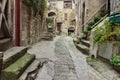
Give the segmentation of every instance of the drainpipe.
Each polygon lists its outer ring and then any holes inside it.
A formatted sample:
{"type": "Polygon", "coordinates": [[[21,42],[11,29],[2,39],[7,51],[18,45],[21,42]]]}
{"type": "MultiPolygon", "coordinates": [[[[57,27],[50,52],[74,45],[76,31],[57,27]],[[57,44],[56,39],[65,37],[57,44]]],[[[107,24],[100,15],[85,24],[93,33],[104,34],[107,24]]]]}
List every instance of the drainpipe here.
{"type": "Polygon", "coordinates": [[[111,9],[111,5],[110,0],[108,0],[108,16],[110,16],[111,9]]]}
{"type": "Polygon", "coordinates": [[[16,46],[20,46],[20,0],[15,0],[15,44],[16,46]]]}

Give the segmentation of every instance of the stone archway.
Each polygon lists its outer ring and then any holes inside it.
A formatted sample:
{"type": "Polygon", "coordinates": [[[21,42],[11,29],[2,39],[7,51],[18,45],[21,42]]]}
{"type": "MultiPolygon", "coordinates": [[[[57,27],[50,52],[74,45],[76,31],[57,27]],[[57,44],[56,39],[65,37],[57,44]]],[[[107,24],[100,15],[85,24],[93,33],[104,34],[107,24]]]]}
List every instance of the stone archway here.
{"type": "Polygon", "coordinates": [[[48,15],[48,17],[55,16],[56,16],[56,13],[54,12],[49,12],[48,15]]]}
{"type": "Polygon", "coordinates": [[[69,27],[68,29],[68,33],[70,33],[70,34],[75,32],[75,28],[73,27],[69,27]]]}

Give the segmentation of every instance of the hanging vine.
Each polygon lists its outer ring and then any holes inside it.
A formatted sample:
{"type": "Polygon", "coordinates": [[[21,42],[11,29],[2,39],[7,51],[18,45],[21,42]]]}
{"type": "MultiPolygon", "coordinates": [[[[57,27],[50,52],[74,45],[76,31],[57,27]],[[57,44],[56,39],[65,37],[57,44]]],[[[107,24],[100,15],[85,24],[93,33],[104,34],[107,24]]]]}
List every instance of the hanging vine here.
{"type": "Polygon", "coordinates": [[[24,3],[29,7],[31,7],[34,11],[35,15],[38,13],[43,16],[45,12],[47,4],[46,6],[46,0],[23,0],[23,4],[24,3]]]}

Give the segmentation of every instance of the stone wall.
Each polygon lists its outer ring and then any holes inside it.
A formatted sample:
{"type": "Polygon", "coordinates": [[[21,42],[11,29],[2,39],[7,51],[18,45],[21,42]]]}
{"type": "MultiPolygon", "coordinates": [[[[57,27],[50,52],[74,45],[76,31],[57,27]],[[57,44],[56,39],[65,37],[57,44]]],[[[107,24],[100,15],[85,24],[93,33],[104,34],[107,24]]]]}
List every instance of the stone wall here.
{"type": "Polygon", "coordinates": [[[46,30],[45,21],[45,17],[41,16],[39,13],[35,14],[32,8],[28,6],[24,3],[22,3],[21,10],[21,45],[26,45],[35,43],[40,41],[41,38],[43,34],[46,30]]]}
{"type": "MultiPolygon", "coordinates": [[[[100,13],[100,8],[108,1],[106,0],[77,0],[76,3],[76,8],[77,12],[76,10],[77,19],[76,17],[77,23],[77,29],[79,29],[77,32],[78,34],[82,32],[83,30],[82,26],[83,27],[84,25],[84,30],[86,28],[88,23],[92,21],[93,21],[94,17],[100,13]]],[[[104,6],[105,8],[107,7],[105,6],[104,6]]]]}
{"type": "Polygon", "coordinates": [[[86,13],[85,18],[85,25],[83,26],[87,27],[87,24],[94,20],[94,17],[98,16],[100,14],[101,10],[104,10],[102,9],[106,10],[107,6],[106,8],[107,1],[105,0],[88,0],[90,1],[86,1],[86,4],[85,15],[86,13]]]}

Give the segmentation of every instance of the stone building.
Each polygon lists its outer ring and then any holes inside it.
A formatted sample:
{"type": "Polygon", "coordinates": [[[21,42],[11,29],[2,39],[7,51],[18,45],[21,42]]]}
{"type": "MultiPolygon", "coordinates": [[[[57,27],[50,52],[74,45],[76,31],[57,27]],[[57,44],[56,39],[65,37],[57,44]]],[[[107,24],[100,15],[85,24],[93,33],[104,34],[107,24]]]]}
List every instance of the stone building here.
{"type": "Polygon", "coordinates": [[[76,15],[77,29],[76,27],[77,31],[76,34],[78,34],[78,35],[84,31],[88,24],[89,23],[92,21],[93,21],[94,17],[98,15],[102,9],[106,10],[107,8],[107,2],[109,1],[105,0],[75,0],[76,10],[76,15]]]}
{"type": "Polygon", "coordinates": [[[68,30],[70,27],[76,27],[74,26],[71,23],[72,20],[74,20],[74,17],[76,17],[74,16],[75,15],[74,12],[73,13],[75,7],[74,6],[76,6],[74,5],[74,1],[73,0],[63,0],[63,3],[61,2],[61,7],[60,6],[58,7],[58,16],[57,16],[57,28],[61,27],[61,30],[64,35],[67,35],[68,34],[68,30]],[[61,26],[59,26],[60,24],[61,26]],[[73,15],[70,15],[73,14],[73,15]],[[72,16],[73,16],[73,19],[72,16]],[[63,7],[61,8],[61,7],[63,7]],[[60,8],[59,7],[60,7],[60,8]]]}
{"type": "Polygon", "coordinates": [[[62,31],[63,34],[67,34],[69,26],[70,27],[72,27],[72,25],[70,24],[72,20],[76,19],[74,17],[73,14],[74,15],[75,15],[73,11],[74,9],[74,0],[49,0],[49,3],[48,3],[50,6],[50,11],[54,11],[54,12],[56,15],[56,33],[61,33],[62,31]],[[72,15],[73,13],[72,17],[73,16],[73,18],[71,18],[71,13],[72,15]]]}
{"type": "MultiPolygon", "coordinates": [[[[109,13],[110,11],[110,16],[109,14],[105,19],[95,26],[96,27],[92,29],[91,34],[91,40],[90,38],[91,44],[90,51],[90,55],[95,57],[95,58],[99,57],[103,59],[108,60],[110,61],[114,54],[115,55],[120,55],[119,52],[120,54],[120,47],[119,40],[118,40],[114,38],[112,39],[115,39],[110,41],[109,39],[106,39],[106,41],[109,41],[105,43],[105,41],[99,44],[100,45],[96,44],[95,45],[94,38],[96,33],[95,32],[97,29],[104,28],[106,24],[105,25],[106,21],[118,24],[120,23],[120,11],[119,13],[120,9],[120,0],[109,0],[109,3],[106,5],[109,7],[108,10],[108,15],[109,13]],[[115,13],[118,12],[117,14],[115,13]]],[[[114,27],[114,28],[118,27],[113,25],[108,26],[111,27],[115,26],[114,27]]],[[[115,30],[111,31],[109,32],[112,32],[117,31],[115,30]]],[[[115,35],[120,35],[116,33],[115,35]]],[[[115,37],[118,38],[119,38],[119,36],[115,37]]],[[[105,34],[104,34],[105,36],[107,35],[105,34]]],[[[97,42],[99,40],[98,38],[97,42]]],[[[118,30],[120,30],[119,28],[118,30]]]]}
{"type": "MultiPolygon", "coordinates": [[[[43,34],[46,30],[45,22],[46,20],[44,15],[40,13],[33,13],[36,11],[32,11],[35,9],[32,9],[27,3],[26,4],[27,0],[1,0],[0,3],[0,51],[6,50],[7,49],[13,46],[25,46],[36,43],[37,42],[39,42],[43,34]]],[[[41,1],[43,0],[38,0],[41,1]]]]}

